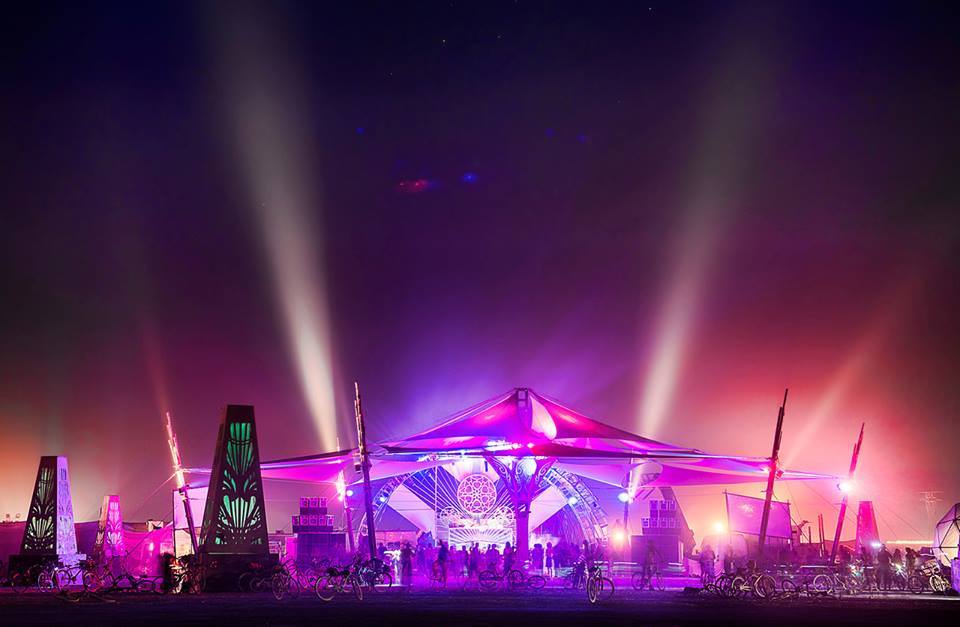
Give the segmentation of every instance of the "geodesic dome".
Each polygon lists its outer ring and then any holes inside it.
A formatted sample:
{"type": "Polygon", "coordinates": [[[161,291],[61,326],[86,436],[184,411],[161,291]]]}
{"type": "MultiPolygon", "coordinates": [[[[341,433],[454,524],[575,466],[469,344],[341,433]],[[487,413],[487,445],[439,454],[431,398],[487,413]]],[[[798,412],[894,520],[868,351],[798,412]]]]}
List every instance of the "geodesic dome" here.
{"type": "Polygon", "coordinates": [[[958,557],[958,544],[960,544],[960,502],[949,509],[936,525],[934,539],[934,550],[938,559],[945,564],[951,564],[952,560],[958,557]]]}

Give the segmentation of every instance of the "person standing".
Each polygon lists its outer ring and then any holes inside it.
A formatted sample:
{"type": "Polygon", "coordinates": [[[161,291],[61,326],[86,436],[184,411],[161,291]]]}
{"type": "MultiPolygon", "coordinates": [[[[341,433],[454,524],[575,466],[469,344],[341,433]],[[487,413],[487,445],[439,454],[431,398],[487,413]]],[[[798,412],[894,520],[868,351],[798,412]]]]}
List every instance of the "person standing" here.
{"type": "Polygon", "coordinates": [[[700,555],[701,583],[703,586],[713,582],[715,571],[715,553],[710,545],[705,545],[702,549],[700,555]]]}
{"type": "Polygon", "coordinates": [[[735,563],[732,548],[729,544],[724,548],[723,561],[723,569],[725,574],[733,574],[735,571],[735,563]]]}
{"type": "Polygon", "coordinates": [[[643,578],[645,583],[649,585],[650,590],[654,590],[654,580],[655,576],[659,570],[660,556],[653,542],[647,540],[644,558],[643,578]]]}
{"type": "Polygon", "coordinates": [[[877,563],[876,568],[878,588],[882,591],[888,591],[890,587],[890,583],[891,565],[892,557],[885,545],[883,545],[877,556],[877,563]]]}
{"type": "Polygon", "coordinates": [[[409,542],[406,542],[400,553],[401,577],[401,581],[404,586],[412,586],[413,556],[414,553],[409,542]]]}
{"type": "Polygon", "coordinates": [[[512,568],[514,563],[514,552],[510,542],[509,541],[505,543],[505,547],[503,552],[504,570],[504,577],[508,574],[512,568]]]}
{"type": "Polygon", "coordinates": [[[532,568],[535,573],[542,574],[544,563],[544,552],[542,544],[536,543],[531,553],[532,563],[532,568]]]}
{"type": "Polygon", "coordinates": [[[449,554],[447,543],[441,539],[437,558],[438,574],[437,572],[439,582],[442,587],[446,587],[447,577],[447,565],[449,554]]]}
{"type": "Polygon", "coordinates": [[[479,544],[475,542],[470,551],[468,566],[468,578],[472,579],[478,577],[480,569],[480,558],[481,560],[479,544]]]}
{"type": "Polygon", "coordinates": [[[547,575],[551,577],[555,577],[555,550],[551,542],[548,542],[546,546],[545,555],[545,562],[547,575]]]}

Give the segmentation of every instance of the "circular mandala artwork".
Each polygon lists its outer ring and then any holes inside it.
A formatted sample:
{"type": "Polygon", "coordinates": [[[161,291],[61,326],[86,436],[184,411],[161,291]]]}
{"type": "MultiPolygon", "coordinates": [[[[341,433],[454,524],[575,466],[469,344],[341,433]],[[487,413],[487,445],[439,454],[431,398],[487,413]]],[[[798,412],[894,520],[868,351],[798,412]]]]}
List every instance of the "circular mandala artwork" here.
{"type": "Polygon", "coordinates": [[[486,513],[495,505],[497,496],[494,482],[486,475],[478,473],[466,476],[460,483],[457,490],[458,501],[465,511],[477,515],[486,513]]]}

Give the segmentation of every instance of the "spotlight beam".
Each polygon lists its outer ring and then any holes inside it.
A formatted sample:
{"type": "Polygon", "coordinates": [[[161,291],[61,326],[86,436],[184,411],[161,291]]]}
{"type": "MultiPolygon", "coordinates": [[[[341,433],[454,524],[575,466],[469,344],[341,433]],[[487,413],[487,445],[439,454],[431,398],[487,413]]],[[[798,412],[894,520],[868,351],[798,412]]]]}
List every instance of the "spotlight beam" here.
{"type": "Polygon", "coordinates": [[[705,286],[721,240],[736,210],[736,201],[748,161],[750,145],[762,111],[766,69],[763,63],[756,61],[770,55],[760,28],[756,40],[745,44],[733,44],[732,52],[707,90],[704,112],[703,137],[695,154],[690,185],[692,193],[686,201],[678,232],[668,253],[672,260],[671,268],[664,279],[666,285],[652,331],[654,346],[648,357],[637,410],[640,433],[655,438],[670,409],[681,374],[687,348],[705,292],[705,286]]]}
{"type": "Polygon", "coordinates": [[[310,125],[303,81],[288,45],[291,38],[279,24],[264,25],[270,22],[268,15],[260,15],[258,6],[244,4],[218,18],[220,71],[226,90],[233,138],[245,176],[251,202],[263,242],[298,379],[323,449],[332,449],[336,440],[334,381],[323,253],[314,216],[318,209],[315,160],[306,130],[310,125]]]}

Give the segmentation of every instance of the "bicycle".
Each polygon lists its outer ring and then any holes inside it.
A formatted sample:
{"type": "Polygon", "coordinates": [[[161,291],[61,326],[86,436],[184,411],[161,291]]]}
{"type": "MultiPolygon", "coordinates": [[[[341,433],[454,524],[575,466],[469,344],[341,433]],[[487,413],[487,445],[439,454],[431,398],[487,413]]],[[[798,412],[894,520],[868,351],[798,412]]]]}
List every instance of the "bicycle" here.
{"type": "Polygon", "coordinates": [[[162,578],[145,575],[135,575],[131,573],[124,566],[119,574],[105,573],[100,582],[100,591],[108,594],[116,592],[123,593],[134,592],[147,593],[162,592],[162,578]],[[158,590],[159,583],[161,589],[158,590]]]}
{"type": "Polygon", "coordinates": [[[545,578],[539,575],[528,575],[518,569],[511,569],[507,573],[503,574],[492,568],[480,572],[479,577],[479,586],[487,591],[496,589],[501,582],[505,582],[506,587],[513,589],[525,588],[534,589],[542,589],[546,582],[545,578]]]}
{"type": "Polygon", "coordinates": [[[330,602],[339,594],[347,592],[352,592],[359,602],[363,600],[363,585],[357,574],[358,558],[352,563],[345,567],[328,567],[327,572],[320,575],[315,582],[315,594],[322,600],[330,602]]]}
{"type": "MultiPolygon", "coordinates": [[[[862,582],[859,577],[842,574],[839,570],[835,570],[829,573],[821,573],[815,576],[813,580],[812,585],[814,592],[820,595],[830,595],[841,597],[845,594],[851,595],[856,593],[860,590],[860,586],[862,582]]],[[[851,569],[856,568],[852,564],[851,569]]]]}
{"type": "Polygon", "coordinates": [[[602,600],[608,600],[613,597],[615,589],[612,579],[603,576],[602,570],[599,565],[591,565],[588,569],[588,573],[586,583],[587,596],[590,603],[595,604],[602,600]]]}
{"type": "Polygon", "coordinates": [[[301,585],[295,572],[291,572],[285,564],[281,564],[274,568],[274,573],[271,579],[271,590],[276,600],[281,601],[288,597],[291,598],[298,598],[301,591],[301,585]]]}
{"type": "Polygon", "coordinates": [[[51,574],[54,590],[63,593],[73,586],[82,587],[84,591],[95,591],[100,588],[101,580],[97,573],[96,568],[92,560],[83,560],[74,565],[59,565],[54,568],[51,574]]]}
{"type": "Polygon", "coordinates": [[[910,592],[914,594],[921,594],[924,590],[929,589],[933,592],[941,594],[951,587],[950,582],[942,574],[940,566],[936,561],[931,559],[926,562],[919,568],[917,573],[909,577],[907,585],[910,592]]]}
{"type": "Polygon", "coordinates": [[[631,578],[631,584],[635,590],[641,591],[645,588],[662,592],[665,591],[665,584],[659,564],[655,564],[650,567],[645,567],[644,570],[635,572],[631,578]]]}
{"type": "Polygon", "coordinates": [[[369,590],[375,591],[378,586],[390,588],[394,583],[391,567],[381,559],[377,558],[372,558],[362,563],[359,568],[359,575],[360,579],[369,590]]]}

